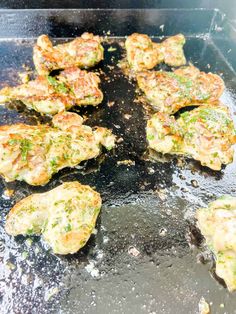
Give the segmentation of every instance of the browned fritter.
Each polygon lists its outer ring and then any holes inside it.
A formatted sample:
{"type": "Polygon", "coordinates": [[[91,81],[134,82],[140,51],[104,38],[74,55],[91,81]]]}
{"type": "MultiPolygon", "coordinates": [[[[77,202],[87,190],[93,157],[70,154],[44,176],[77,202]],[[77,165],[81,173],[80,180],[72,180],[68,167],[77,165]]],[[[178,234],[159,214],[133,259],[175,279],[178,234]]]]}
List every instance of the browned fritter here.
{"type": "Polygon", "coordinates": [[[52,70],[69,68],[75,66],[82,68],[89,68],[94,66],[98,63],[103,59],[103,48],[101,44],[101,38],[90,33],[85,33],[78,37],[73,40],[67,43],[61,44],[54,46],[47,35],[41,35],[38,39],[36,44],[33,50],[33,59],[37,72],[41,75],[45,75],[49,74],[52,70]]]}
{"type": "Polygon", "coordinates": [[[103,94],[99,87],[100,79],[95,73],[91,73],[81,69],[74,67],[73,68],[69,68],[61,72],[58,76],[54,77],[43,75],[37,77],[36,79],[15,87],[6,87],[0,91],[0,103],[5,103],[14,100],[21,100],[28,108],[33,109],[43,114],[49,114],[53,115],[68,109],[76,105],[80,106],[87,105],[91,105],[95,106],[101,103],[103,98],[103,94]]]}
{"type": "Polygon", "coordinates": [[[47,192],[43,193],[33,194],[19,201],[10,211],[7,217],[5,229],[8,234],[15,236],[20,234],[27,235],[41,234],[46,243],[51,247],[54,253],[59,254],[72,254],[76,252],[84,246],[88,240],[95,227],[96,220],[101,208],[101,198],[99,194],[87,185],[83,185],[76,181],[72,182],[67,182],[47,192]]]}
{"type": "Polygon", "coordinates": [[[105,128],[100,127],[93,129],[89,126],[83,125],[83,119],[75,113],[65,112],[54,116],[52,121],[53,127],[44,124],[38,125],[32,125],[20,124],[1,126],[0,129],[0,173],[8,183],[15,180],[24,181],[32,185],[44,185],[49,181],[53,174],[66,167],[74,167],[84,160],[95,158],[100,154],[102,145],[110,150],[114,145],[115,138],[111,131],[105,128]]]}
{"type": "Polygon", "coordinates": [[[224,82],[218,75],[211,73],[200,72],[200,70],[193,66],[189,66],[178,69],[173,72],[159,71],[148,71],[137,74],[138,87],[143,91],[148,101],[153,108],[155,110],[171,114],[175,113],[181,108],[192,105],[194,103],[199,105],[202,103],[215,103],[218,101],[224,90],[224,82]]]}
{"type": "Polygon", "coordinates": [[[156,43],[151,40],[149,36],[142,34],[135,33],[127,37],[125,44],[127,55],[128,62],[131,68],[135,71],[141,71],[151,69],[161,62],[163,62],[171,66],[180,66],[185,64],[186,60],[184,55],[183,46],[185,43],[185,37],[181,34],[176,35],[169,38],[160,43],[156,43]]]}
{"type": "Polygon", "coordinates": [[[162,112],[155,113],[147,123],[147,139],[150,147],[156,151],[165,154],[187,155],[201,162],[201,164],[215,170],[220,170],[223,164],[228,164],[232,162],[234,151],[232,146],[236,143],[236,134],[233,121],[230,115],[229,109],[223,105],[216,105],[204,104],[190,111],[183,112],[178,118],[162,112]]]}

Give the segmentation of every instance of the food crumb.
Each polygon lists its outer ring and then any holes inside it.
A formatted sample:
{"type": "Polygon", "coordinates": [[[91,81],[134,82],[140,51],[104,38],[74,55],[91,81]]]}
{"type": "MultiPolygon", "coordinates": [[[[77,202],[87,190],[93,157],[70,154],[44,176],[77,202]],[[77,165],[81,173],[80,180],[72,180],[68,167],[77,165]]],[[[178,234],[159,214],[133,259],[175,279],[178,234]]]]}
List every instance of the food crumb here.
{"type": "Polygon", "coordinates": [[[140,251],[135,248],[134,246],[130,246],[128,249],[128,253],[133,256],[136,257],[140,255],[140,251]]]}
{"type": "Polygon", "coordinates": [[[25,242],[27,246],[31,247],[33,242],[34,241],[30,238],[27,238],[25,242]]]}
{"type": "Polygon", "coordinates": [[[184,165],[184,160],[180,158],[178,158],[177,161],[177,166],[179,167],[183,167],[184,165]]]}
{"type": "Polygon", "coordinates": [[[204,298],[205,297],[201,297],[200,301],[199,302],[199,314],[210,314],[210,307],[209,305],[204,298]]]}
{"type": "Polygon", "coordinates": [[[164,24],[160,25],[159,27],[163,33],[164,29],[164,24]]]}
{"type": "Polygon", "coordinates": [[[158,195],[161,200],[163,201],[167,198],[166,194],[166,190],[164,189],[160,189],[155,191],[158,195]]]}
{"type": "Polygon", "coordinates": [[[59,289],[58,287],[54,287],[52,288],[48,291],[45,293],[45,297],[44,298],[46,302],[50,300],[54,295],[58,294],[59,290],[59,289]]]}
{"type": "Polygon", "coordinates": [[[109,101],[107,105],[109,106],[107,107],[112,107],[113,106],[115,102],[113,101],[109,101]]]}
{"type": "Polygon", "coordinates": [[[117,165],[129,165],[130,167],[130,165],[134,166],[135,165],[135,161],[128,159],[126,160],[117,161],[117,165]]]}
{"type": "Polygon", "coordinates": [[[99,275],[99,271],[95,266],[94,262],[91,261],[85,268],[90,275],[94,278],[98,277],[99,275]]]}
{"type": "Polygon", "coordinates": [[[159,235],[162,237],[166,236],[167,232],[167,229],[165,228],[161,228],[159,231],[159,235]]]}
{"type": "Polygon", "coordinates": [[[124,118],[128,120],[133,116],[129,114],[124,114],[124,118]]]}
{"type": "Polygon", "coordinates": [[[149,175],[150,174],[154,174],[155,172],[155,170],[153,168],[149,167],[148,170],[149,175]]]}
{"type": "Polygon", "coordinates": [[[23,84],[24,82],[24,84],[28,82],[29,82],[30,78],[29,74],[25,72],[20,72],[22,73],[18,73],[19,76],[23,84]]]}
{"type": "Polygon", "coordinates": [[[191,185],[196,188],[200,186],[199,185],[197,181],[195,180],[191,180],[191,185]]]}
{"type": "Polygon", "coordinates": [[[119,138],[118,138],[116,142],[118,143],[118,144],[123,142],[123,138],[121,137],[119,138]]]}
{"type": "Polygon", "coordinates": [[[115,69],[114,68],[114,66],[108,65],[106,66],[111,70],[115,69]]]}
{"type": "Polygon", "coordinates": [[[23,251],[22,255],[22,259],[25,260],[29,255],[30,254],[26,251],[23,251]]]}
{"type": "Polygon", "coordinates": [[[220,305],[220,308],[224,308],[224,304],[222,302],[220,305]]]}
{"type": "Polygon", "coordinates": [[[14,190],[10,189],[6,189],[6,191],[5,189],[2,196],[4,199],[8,199],[14,194],[14,190]]]}
{"type": "Polygon", "coordinates": [[[108,52],[112,52],[117,50],[117,48],[111,46],[111,47],[108,48],[108,52]]]}
{"type": "Polygon", "coordinates": [[[6,267],[11,270],[12,270],[16,269],[16,265],[14,264],[9,260],[6,262],[6,267]]]}

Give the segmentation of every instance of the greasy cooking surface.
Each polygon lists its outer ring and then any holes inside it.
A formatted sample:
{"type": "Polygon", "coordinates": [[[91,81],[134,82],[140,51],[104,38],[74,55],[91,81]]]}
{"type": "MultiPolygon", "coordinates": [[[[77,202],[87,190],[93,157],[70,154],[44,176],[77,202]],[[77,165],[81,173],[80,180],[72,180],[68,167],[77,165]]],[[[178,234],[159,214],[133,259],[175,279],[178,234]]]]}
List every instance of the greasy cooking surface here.
{"type": "MultiPolygon", "coordinates": [[[[116,42],[124,42],[124,38],[120,38],[111,45],[118,50],[107,52],[109,45],[105,44],[105,59],[99,67],[105,73],[101,77],[104,99],[100,107],[82,111],[88,115],[86,124],[110,127],[116,135],[124,139],[114,151],[106,152],[106,158],[88,162],[83,169],[63,170],[44,188],[29,187],[26,183],[15,183],[7,184],[1,179],[2,192],[7,187],[16,191],[11,200],[1,199],[1,214],[0,277],[0,290],[3,313],[50,313],[99,313],[103,312],[116,313],[197,313],[198,303],[202,295],[209,302],[213,302],[212,309],[213,313],[234,313],[236,306],[235,294],[231,295],[209,275],[210,264],[206,265],[198,264],[196,256],[200,250],[190,248],[186,236],[188,232],[188,223],[186,219],[191,219],[196,208],[206,206],[208,202],[225,193],[236,194],[236,163],[231,164],[218,173],[199,166],[198,162],[190,161],[182,164],[173,158],[153,163],[143,160],[143,155],[146,149],[145,134],[145,116],[143,107],[133,100],[138,97],[135,93],[136,85],[129,82],[116,65],[121,56],[121,49],[116,42]],[[79,253],[73,256],[60,257],[50,254],[36,236],[32,242],[22,237],[12,238],[6,235],[3,226],[5,215],[14,203],[33,192],[47,191],[62,182],[76,179],[95,188],[102,195],[103,205],[97,225],[97,233],[79,253]],[[128,165],[116,162],[129,159],[133,161],[128,165]],[[219,306],[224,303],[224,308],[219,306]]],[[[233,105],[236,95],[235,75],[219,51],[206,36],[193,37],[188,35],[185,49],[186,58],[191,61],[202,70],[222,73],[227,88],[222,99],[234,112],[233,105]]],[[[0,79],[1,83],[18,84],[16,71],[21,71],[23,62],[31,66],[33,40],[1,40],[0,45],[0,54],[1,64],[0,79]]],[[[23,122],[37,124],[37,113],[25,111],[17,105],[20,111],[1,108],[1,124],[23,122]]],[[[149,29],[144,30],[141,21],[138,27],[124,29],[123,33],[135,31],[148,33],[149,29]]],[[[163,23],[163,17],[159,14],[160,25],[163,23]]],[[[201,17],[205,16],[206,12],[201,12],[201,17]]],[[[153,18],[150,23],[156,23],[153,18]]],[[[43,121],[48,118],[39,118],[43,121]]],[[[165,65],[161,68],[168,69],[165,65]]],[[[172,21],[176,25],[174,17],[172,21]]]]}

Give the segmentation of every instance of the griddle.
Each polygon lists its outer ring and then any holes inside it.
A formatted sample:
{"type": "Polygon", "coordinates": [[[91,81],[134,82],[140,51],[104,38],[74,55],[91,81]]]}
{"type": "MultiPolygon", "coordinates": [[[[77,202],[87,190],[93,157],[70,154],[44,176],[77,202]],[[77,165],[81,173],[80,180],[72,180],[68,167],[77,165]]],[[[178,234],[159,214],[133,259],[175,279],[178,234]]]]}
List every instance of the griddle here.
{"type": "MultiPolygon", "coordinates": [[[[96,160],[89,161],[74,169],[63,169],[44,187],[33,187],[21,182],[7,183],[0,178],[0,200],[1,212],[0,235],[0,289],[1,313],[38,313],[166,313],[198,313],[198,302],[202,296],[210,303],[213,313],[236,313],[236,297],[214,278],[213,262],[203,264],[198,262],[208,256],[204,250],[191,244],[193,226],[195,209],[224,194],[236,195],[236,161],[217,172],[201,166],[198,162],[185,158],[159,158],[155,163],[146,158],[147,144],[145,139],[146,111],[139,99],[135,82],[127,78],[117,64],[124,56],[124,41],[126,36],[134,32],[146,33],[158,42],[171,35],[182,33],[188,38],[184,49],[188,61],[205,71],[211,71],[220,74],[225,81],[226,89],[222,99],[230,108],[234,118],[236,90],[236,32],[225,15],[217,10],[191,9],[146,9],[140,10],[104,9],[100,10],[86,9],[41,9],[35,10],[0,10],[0,87],[20,83],[18,72],[24,72],[27,67],[34,69],[32,61],[32,48],[37,37],[44,32],[53,38],[54,43],[63,42],[80,35],[85,31],[104,36],[105,59],[93,71],[101,72],[102,88],[105,97],[102,104],[96,108],[73,109],[88,118],[86,123],[92,126],[98,125],[111,128],[120,141],[112,152],[105,152],[96,160]],[[22,198],[33,193],[47,191],[63,182],[76,180],[94,187],[100,192],[103,200],[103,207],[97,223],[96,230],[85,247],[77,254],[65,256],[54,255],[38,237],[9,237],[4,230],[5,217],[11,207],[22,198]],[[14,194],[10,199],[3,193],[7,189],[14,189],[14,194]],[[111,45],[115,50],[107,51],[111,45]]],[[[50,119],[28,110],[18,102],[5,107],[0,107],[0,125],[22,122],[30,124],[50,123],[50,119]]],[[[156,69],[169,69],[163,64],[156,69]]]]}

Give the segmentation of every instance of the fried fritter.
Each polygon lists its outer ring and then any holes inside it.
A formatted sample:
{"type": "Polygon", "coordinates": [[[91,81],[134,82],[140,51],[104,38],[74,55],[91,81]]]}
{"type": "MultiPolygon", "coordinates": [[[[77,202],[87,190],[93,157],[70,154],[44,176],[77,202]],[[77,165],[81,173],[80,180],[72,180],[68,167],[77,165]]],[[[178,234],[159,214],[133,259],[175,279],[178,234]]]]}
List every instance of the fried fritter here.
{"type": "Polygon", "coordinates": [[[179,35],[172,36],[168,38],[161,43],[161,49],[163,53],[164,59],[164,63],[170,66],[178,67],[186,64],[186,59],[184,54],[183,47],[185,43],[185,37],[181,34],[177,34],[179,35]]]}
{"type": "Polygon", "coordinates": [[[85,33],[78,37],[73,40],[67,43],[61,44],[54,46],[50,40],[47,35],[42,35],[38,38],[37,43],[34,47],[33,52],[33,59],[37,72],[41,75],[48,75],[52,70],[61,69],[65,69],[71,67],[76,66],[80,68],[89,68],[94,66],[98,63],[103,59],[103,52],[104,50],[101,44],[101,38],[90,33],[85,33]]]}
{"type": "Polygon", "coordinates": [[[25,181],[29,184],[34,185],[44,185],[49,181],[53,174],[66,167],[74,167],[84,160],[95,158],[100,154],[102,145],[108,149],[114,148],[114,142],[115,138],[111,131],[102,127],[98,127],[93,130],[90,126],[82,125],[83,120],[80,116],[74,113],[67,112],[55,115],[52,121],[53,127],[46,125],[32,125],[20,124],[1,126],[0,129],[0,173],[5,179],[8,182],[16,180],[25,181]]]}
{"type": "Polygon", "coordinates": [[[230,292],[236,290],[236,275],[235,271],[236,267],[236,236],[235,238],[236,230],[236,198],[228,195],[226,195],[209,204],[207,208],[201,208],[196,211],[197,224],[206,240],[206,243],[214,254],[216,264],[216,268],[215,270],[217,275],[224,280],[230,292]]]}
{"type": "Polygon", "coordinates": [[[96,106],[102,102],[103,98],[103,94],[99,87],[100,79],[95,73],[91,73],[74,67],[75,68],[69,68],[63,71],[57,77],[45,76],[38,76],[36,79],[15,87],[6,87],[0,90],[0,103],[3,104],[12,100],[21,100],[28,108],[33,109],[43,114],[48,114],[52,115],[67,110],[76,105],[80,106],[89,105],[96,106]]]}
{"type": "Polygon", "coordinates": [[[101,199],[100,195],[87,185],[82,185],[77,181],[65,183],[45,193],[33,194],[23,199],[12,208],[7,217],[5,228],[7,233],[14,236],[21,235],[25,235],[42,234],[43,238],[50,246],[55,254],[73,254],[82,248],[86,243],[95,227],[96,220],[101,208],[101,199]]]}
{"type": "Polygon", "coordinates": [[[203,105],[199,107],[181,114],[179,118],[175,119],[175,117],[161,112],[154,114],[147,124],[147,139],[150,147],[156,151],[165,154],[175,154],[186,155],[201,162],[201,164],[215,170],[220,170],[222,165],[231,163],[233,160],[233,150],[232,145],[236,143],[236,134],[233,122],[230,116],[228,108],[222,105],[217,106],[211,105],[203,105]]]}
{"type": "Polygon", "coordinates": [[[224,90],[224,82],[217,74],[201,72],[195,66],[189,66],[178,69],[173,72],[159,71],[142,72],[137,75],[138,86],[144,93],[148,101],[154,110],[172,114],[176,112],[181,108],[192,105],[192,103],[199,105],[203,103],[217,103],[224,90]]]}
{"type": "Polygon", "coordinates": [[[127,55],[128,62],[131,68],[135,71],[141,71],[151,69],[161,62],[163,62],[171,66],[178,66],[185,65],[186,61],[183,50],[183,46],[185,43],[185,37],[181,34],[176,35],[169,38],[165,40],[161,43],[156,43],[151,40],[149,36],[142,34],[135,33],[127,37],[125,44],[127,55]]]}

